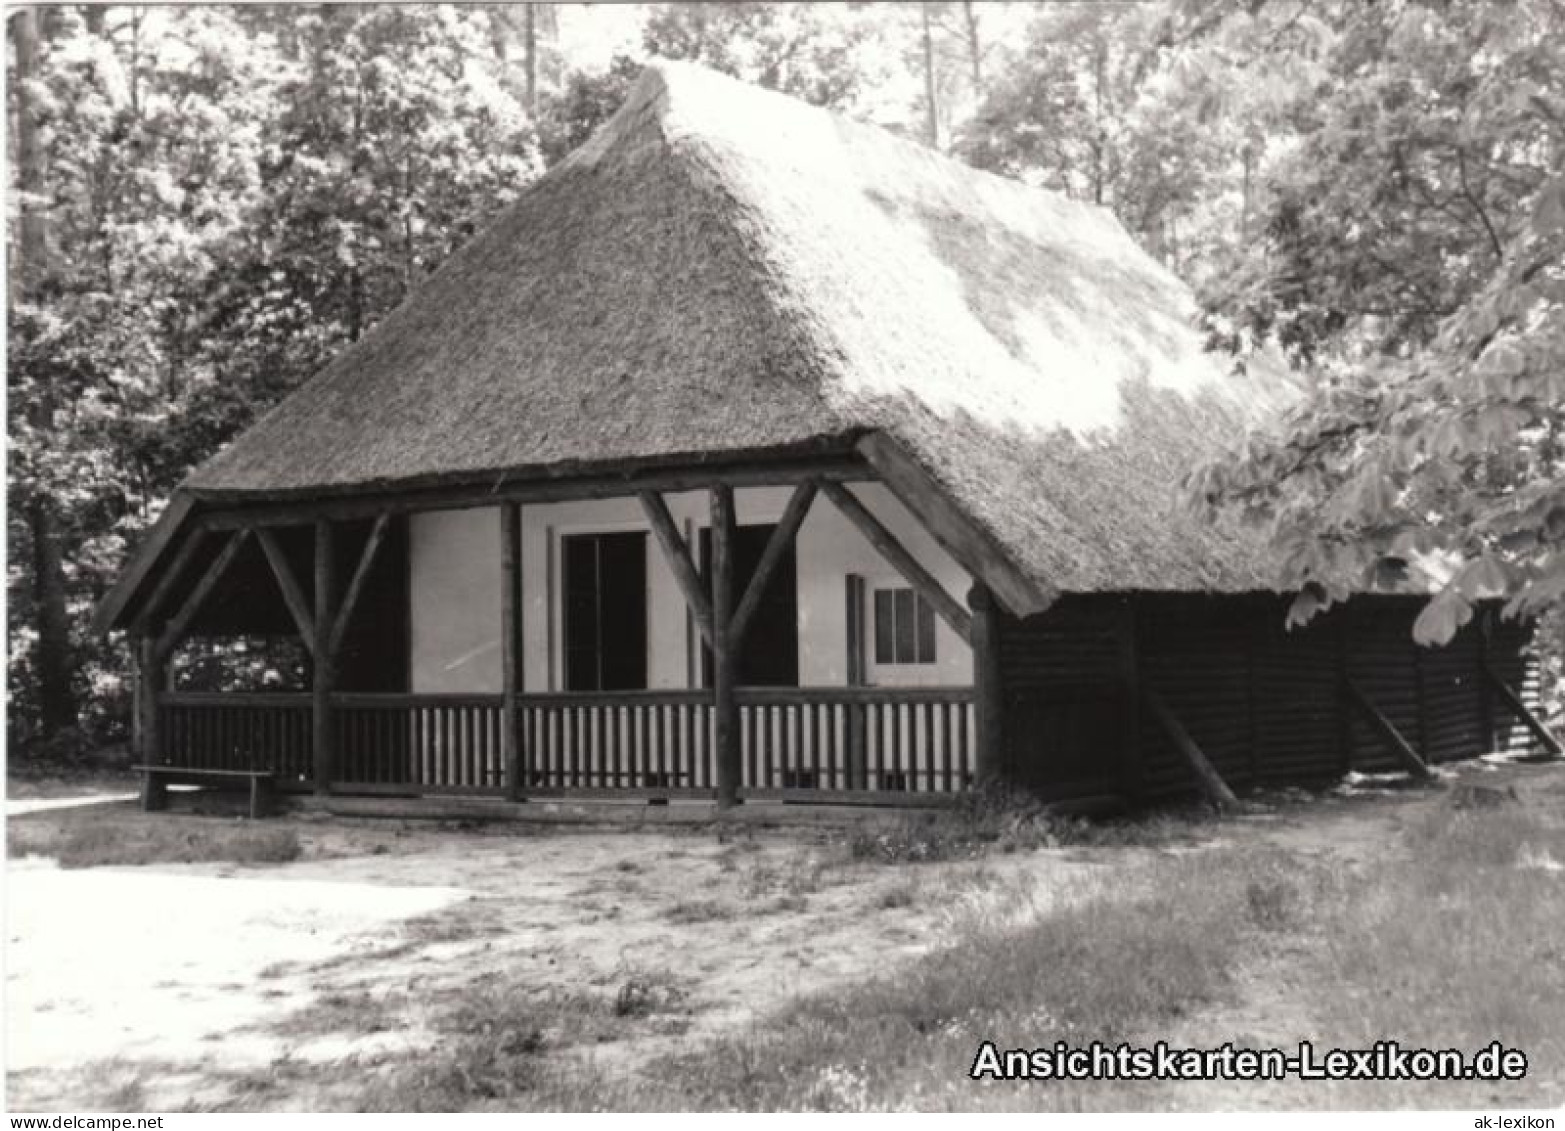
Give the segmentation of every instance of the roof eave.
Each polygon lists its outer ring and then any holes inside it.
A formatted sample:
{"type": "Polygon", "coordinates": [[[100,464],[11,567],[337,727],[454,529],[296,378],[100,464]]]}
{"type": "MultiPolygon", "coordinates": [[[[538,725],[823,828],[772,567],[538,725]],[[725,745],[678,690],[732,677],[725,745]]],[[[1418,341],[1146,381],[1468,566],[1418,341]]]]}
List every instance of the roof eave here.
{"type": "Polygon", "coordinates": [[[89,626],[90,635],[103,636],[115,629],[125,627],[126,614],[160,558],[175,540],[176,535],[190,517],[197,502],[186,490],[177,489],[121,573],[115,584],[97,605],[89,626]]]}
{"type": "Polygon", "coordinates": [[[894,438],[878,430],[861,437],[856,448],[896,498],[916,516],[947,553],[974,577],[984,582],[1009,612],[1020,618],[1046,611],[1060,595],[1057,588],[1032,576],[1016,564],[1009,552],[990,532],[953,501],[947,491],[894,438]]]}

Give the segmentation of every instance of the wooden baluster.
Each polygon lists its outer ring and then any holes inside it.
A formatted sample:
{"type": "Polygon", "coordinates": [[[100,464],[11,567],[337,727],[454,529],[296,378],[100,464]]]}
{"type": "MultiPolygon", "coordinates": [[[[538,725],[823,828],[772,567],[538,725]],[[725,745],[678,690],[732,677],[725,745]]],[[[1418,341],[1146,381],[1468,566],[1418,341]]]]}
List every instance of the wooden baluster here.
{"type": "Polygon", "coordinates": [[[823,779],[822,757],[824,741],[821,725],[823,721],[819,703],[809,703],[805,709],[808,721],[810,764],[810,770],[814,788],[818,790],[822,787],[823,779]]]}
{"type": "Polygon", "coordinates": [[[660,783],[666,783],[666,762],[664,729],[667,713],[661,704],[654,704],[651,710],[651,719],[653,726],[651,737],[650,764],[653,772],[660,783]]]}
{"type": "Polygon", "coordinates": [[[891,735],[890,744],[890,769],[894,781],[898,776],[905,781],[907,774],[905,745],[902,734],[902,705],[894,702],[887,705],[887,709],[890,716],[891,735]]]}
{"type": "Polygon", "coordinates": [[[919,744],[919,778],[923,785],[919,792],[932,793],[940,787],[934,775],[934,702],[924,702],[923,707],[923,739],[919,744]]]}
{"type": "Polygon", "coordinates": [[[608,717],[608,763],[610,774],[607,784],[612,788],[623,787],[624,752],[623,748],[624,736],[621,709],[610,705],[606,710],[608,717]]]}
{"type": "Polygon", "coordinates": [[[764,771],[768,788],[777,789],[780,785],[780,743],[778,731],[781,719],[780,708],[774,703],[770,703],[765,706],[761,723],[764,771]]]}
{"type": "Polygon", "coordinates": [[[948,793],[954,790],[952,747],[953,738],[951,725],[952,707],[951,703],[941,703],[940,708],[940,756],[942,783],[943,790],[948,793]]]}

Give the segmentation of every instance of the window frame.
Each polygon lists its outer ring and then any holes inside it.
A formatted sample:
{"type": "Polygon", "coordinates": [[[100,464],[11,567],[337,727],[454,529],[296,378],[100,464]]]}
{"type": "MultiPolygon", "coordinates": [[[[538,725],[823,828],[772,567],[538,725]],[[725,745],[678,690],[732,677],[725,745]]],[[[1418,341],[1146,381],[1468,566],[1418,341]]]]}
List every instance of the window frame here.
{"type": "Polygon", "coordinates": [[[939,664],[934,606],[912,585],[873,585],[869,602],[869,645],[875,667],[900,668],[924,668],[939,664]],[[883,617],[883,609],[889,616],[889,623],[883,617]]]}

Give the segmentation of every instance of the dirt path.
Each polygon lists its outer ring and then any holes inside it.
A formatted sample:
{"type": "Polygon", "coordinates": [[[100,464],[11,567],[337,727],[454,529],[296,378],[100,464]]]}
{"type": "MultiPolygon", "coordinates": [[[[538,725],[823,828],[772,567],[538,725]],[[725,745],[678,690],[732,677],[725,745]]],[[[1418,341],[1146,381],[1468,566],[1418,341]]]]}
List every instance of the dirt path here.
{"type": "MultiPolygon", "coordinates": [[[[596,1046],[593,1055],[627,1069],[678,1041],[696,1040],[747,1022],[799,993],[860,977],[938,944],[964,916],[1036,914],[1053,901],[1091,888],[1097,868],[1064,852],[905,868],[852,863],[842,847],[771,836],[720,844],[712,834],[554,832],[546,836],[492,836],[319,821],[307,827],[312,859],[281,866],[160,865],[63,871],[36,857],[10,863],[8,874],[7,1030],[12,1108],[81,1110],[103,1106],[184,1109],[225,1105],[279,1065],[373,1058],[430,1044],[429,1010],[458,990],[491,979],[536,985],[541,992],[611,995],[632,979],[674,988],[682,1007],[627,1047],[596,1046]]],[[[273,1096],[265,1104],[317,1103],[325,1097],[273,1096]]],[[[196,821],[203,818],[159,814],[155,820],[196,821]]]]}
{"type": "MultiPolygon", "coordinates": [[[[1048,849],[953,863],[893,867],[858,862],[818,829],[721,838],[710,829],[608,832],[564,828],[495,830],[318,818],[288,818],[306,845],[303,861],[273,866],[164,865],[63,870],[40,858],[13,859],[7,868],[7,1040],[12,1110],[180,1110],[227,1106],[313,1109],[352,1101],[321,1089],[352,1086],[364,1068],[434,1043],[436,1011],[475,986],[601,1004],[634,983],[662,987],[678,1005],[641,1025],[582,1035],[560,1055],[592,1057],[595,1065],[631,1072],[653,1055],[750,1024],[799,994],[860,980],[945,942],[972,920],[1025,919],[1118,882],[1146,848],[1048,849]],[[298,1070],[341,1063],[341,1071],[298,1070]]],[[[1227,845],[1279,848],[1330,867],[1369,866],[1438,793],[1319,799],[1206,827],[1186,852],[1227,845]]],[[[1310,986],[1291,984],[1289,955],[1257,950],[1232,998],[1152,1036],[1208,1044],[1216,1033],[1251,1047],[1292,1045],[1311,1034],[1310,986]]],[[[1249,1091],[1240,1101],[1217,1085],[1148,1088],[1143,1108],[1191,1109],[1312,1105],[1319,1096],[1249,1091]]],[[[159,828],[212,830],[215,817],[137,813],[132,805],[36,812],[21,822],[160,822],[159,828]]],[[[1508,773],[1474,767],[1462,771],[1480,781],[1508,773]]]]}

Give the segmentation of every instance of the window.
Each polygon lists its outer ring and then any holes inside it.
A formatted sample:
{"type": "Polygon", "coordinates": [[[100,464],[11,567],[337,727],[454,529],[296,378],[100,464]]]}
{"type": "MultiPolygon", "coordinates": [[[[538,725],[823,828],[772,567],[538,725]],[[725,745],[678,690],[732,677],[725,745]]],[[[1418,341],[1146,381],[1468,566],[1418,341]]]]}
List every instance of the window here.
{"type": "Polygon", "coordinates": [[[642,532],[615,532],[564,536],[561,540],[565,689],[574,691],[635,690],[647,687],[646,533],[642,532]]]}
{"type": "Polygon", "coordinates": [[[875,660],[877,664],[931,664],[935,662],[935,642],[934,613],[932,606],[912,588],[875,589],[874,598],[875,632],[875,660]]]}

